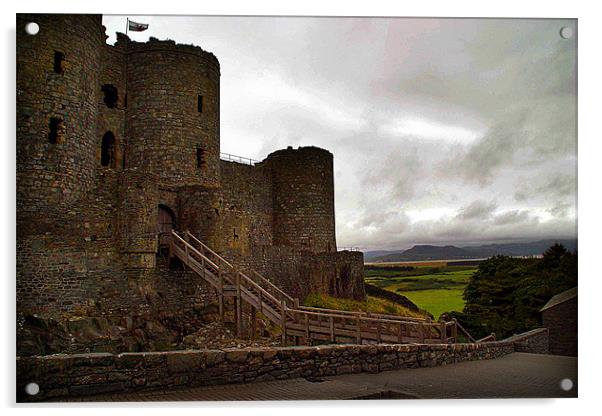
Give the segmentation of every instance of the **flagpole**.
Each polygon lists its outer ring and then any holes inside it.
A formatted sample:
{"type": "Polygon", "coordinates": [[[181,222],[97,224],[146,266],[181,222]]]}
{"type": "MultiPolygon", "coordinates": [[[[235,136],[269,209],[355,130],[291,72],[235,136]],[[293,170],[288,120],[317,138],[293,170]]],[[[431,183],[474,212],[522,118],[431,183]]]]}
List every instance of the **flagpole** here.
{"type": "Polygon", "coordinates": [[[127,17],[126,20],[126,37],[128,33],[129,23],[129,17],[127,17]]]}

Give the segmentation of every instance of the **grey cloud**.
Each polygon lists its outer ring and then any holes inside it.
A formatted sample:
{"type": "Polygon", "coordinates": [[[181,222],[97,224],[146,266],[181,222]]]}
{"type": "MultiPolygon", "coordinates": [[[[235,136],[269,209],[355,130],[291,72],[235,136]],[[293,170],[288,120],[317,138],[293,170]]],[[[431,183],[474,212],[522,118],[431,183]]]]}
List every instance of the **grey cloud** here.
{"type": "Polygon", "coordinates": [[[571,204],[567,203],[562,203],[562,202],[548,209],[547,211],[555,217],[562,218],[566,217],[569,213],[569,211],[572,206],[571,204]]]}
{"type": "Polygon", "coordinates": [[[466,206],[461,209],[457,216],[459,218],[463,220],[478,219],[485,219],[490,217],[497,208],[497,203],[493,201],[488,202],[480,200],[477,200],[466,206]]]}
{"type": "Polygon", "coordinates": [[[505,225],[518,223],[522,223],[530,221],[538,221],[533,218],[527,210],[513,210],[511,211],[505,212],[495,216],[493,223],[496,225],[505,225]]]}
{"type": "Polygon", "coordinates": [[[559,199],[570,199],[574,200],[576,193],[576,179],[573,173],[558,173],[552,174],[548,177],[542,178],[544,182],[534,183],[527,178],[525,178],[518,184],[518,188],[514,195],[515,200],[522,202],[534,198],[545,198],[555,202],[559,199]]]}
{"type": "Polygon", "coordinates": [[[496,124],[486,133],[485,137],[469,148],[469,150],[462,156],[447,162],[447,166],[451,172],[456,172],[467,181],[471,182],[476,182],[483,186],[491,182],[500,166],[510,163],[517,149],[521,146],[524,141],[522,129],[526,117],[522,114],[508,116],[500,122],[496,124]]]}
{"type": "Polygon", "coordinates": [[[399,249],[408,248],[416,244],[446,244],[465,245],[497,241],[501,242],[537,240],[541,239],[556,238],[560,236],[575,237],[575,221],[571,218],[560,218],[546,224],[539,221],[527,212],[523,211],[510,211],[481,222],[477,226],[469,220],[454,219],[439,221],[404,222],[402,212],[395,221],[388,220],[388,224],[397,223],[404,233],[386,232],[387,227],[384,223],[380,224],[382,229],[377,228],[368,232],[360,227],[351,228],[342,230],[346,241],[351,245],[361,247],[365,249],[399,249]]]}
{"type": "Polygon", "coordinates": [[[574,175],[555,175],[549,182],[542,186],[537,189],[538,192],[549,193],[556,196],[560,197],[567,196],[574,196],[576,189],[576,183],[574,175]]]}
{"type": "Polygon", "coordinates": [[[418,151],[416,147],[406,147],[403,152],[393,152],[386,155],[383,154],[380,162],[374,161],[375,165],[363,175],[363,184],[366,186],[382,186],[384,191],[390,194],[392,198],[399,200],[411,198],[414,194],[415,190],[417,173],[424,166],[420,163],[418,151]]]}
{"type": "MultiPolygon", "coordinates": [[[[149,31],[130,34],[139,42],[150,36],[200,45],[218,56],[221,66],[220,126],[222,150],[258,159],[283,146],[315,145],[326,148],[334,154],[337,228],[338,244],[377,248],[395,248],[416,243],[480,242],[519,239],[575,236],[576,97],[576,41],[559,38],[560,26],[577,25],[575,20],[489,19],[310,18],[139,16],[139,20],[150,23],[149,31]],[[433,132],[444,132],[454,129],[472,133],[471,138],[433,137],[433,132]],[[409,133],[386,128],[407,122],[419,125],[409,133]],[[542,212],[551,214],[552,218],[539,218],[542,212]]],[[[108,34],[123,30],[126,17],[104,16],[108,34]]]]}

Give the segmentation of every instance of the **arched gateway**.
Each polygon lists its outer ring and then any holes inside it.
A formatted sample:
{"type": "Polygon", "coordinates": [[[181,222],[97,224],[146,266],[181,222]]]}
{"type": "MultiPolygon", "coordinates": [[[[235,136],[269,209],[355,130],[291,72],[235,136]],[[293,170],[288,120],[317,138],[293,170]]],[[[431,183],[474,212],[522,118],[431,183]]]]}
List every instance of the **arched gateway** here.
{"type": "Polygon", "coordinates": [[[176,217],[174,212],[169,207],[165,205],[159,204],[158,209],[157,233],[158,235],[158,248],[159,254],[169,250],[169,244],[171,232],[176,226],[176,217]]]}

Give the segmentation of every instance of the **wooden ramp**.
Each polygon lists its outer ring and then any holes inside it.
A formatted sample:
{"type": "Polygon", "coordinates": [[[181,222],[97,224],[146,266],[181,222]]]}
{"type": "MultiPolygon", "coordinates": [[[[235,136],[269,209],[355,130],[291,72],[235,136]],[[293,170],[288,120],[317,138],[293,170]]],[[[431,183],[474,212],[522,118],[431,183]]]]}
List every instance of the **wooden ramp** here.
{"type": "Polygon", "coordinates": [[[281,329],[284,346],[291,340],[296,344],[309,343],[313,340],[326,341],[334,343],[456,343],[458,330],[465,333],[468,339],[473,339],[455,320],[447,322],[433,322],[425,319],[383,314],[372,314],[364,312],[352,312],[300,306],[298,299],[294,299],[270,281],[255,271],[246,274],[239,270],[189,232],[180,233],[171,230],[170,255],[176,257],[213,287],[218,294],[220,315],[223,322],[225,310],[225,297],[234,298],[234,314],[237,327],[237,332],[240,336],[243,332],[242,303],[250,305],[253,317],[257,311],[281,329]]]}

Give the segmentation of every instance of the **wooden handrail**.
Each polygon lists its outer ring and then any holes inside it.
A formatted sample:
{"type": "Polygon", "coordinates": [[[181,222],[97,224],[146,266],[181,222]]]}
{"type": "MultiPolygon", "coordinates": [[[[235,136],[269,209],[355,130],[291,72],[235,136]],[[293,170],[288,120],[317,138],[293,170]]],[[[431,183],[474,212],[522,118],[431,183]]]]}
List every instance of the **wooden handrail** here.
{"type": "MultiPolygon", "coordinates": [[[[217,258],[229,268],[231,272],[236,272],[236,271],[233,265],[197,238],[187,229],[186,234],[202,247],[213,255],[217,258]]],[[[290,301],[291,305],[295,303],[294,299],[275,285],[270,281],[253,269],[252,271],[261,281],[265,283],[279,294],[289,301],[290,301]]],[[[259,285],[256,285],[258,289],[263,291],[276,302],[281,302],[281,300],[274,297],[264,288],[259,285]]],[[[237,272],[242,274],[249,282],[255,283],[252,278],[241,272],[237,272]]]]}
{"type": "Polygon", "coordinates": [[[188,247],[188,249],[193,251],[196,254],[202,258],[207,262],[209,262],[217,271],[219,268],[219,266],[206,256],[204,255],[191,245],[183,239],[176,233],[172,231],[172,235],[176,237],[180,242],[184,243],[185,247],[188,247]]]}
{"type": "MultiPolygon", "coordinates": [[[[242,272],[235,272],[241,276],[244,282],[252,285],[258,290],[262,291],[262,295],[272,300],[276,305],[280,305],[280,300],[275,297],[254,281],[242,272]]],[[[182,243],[196,254],[201,257],[207,262],[211,264],[216,270],[220,270],[219,266],[206,256],[201,253],[188,242],[179,236],[176,232],[172,230],[172,235],[176,237],[178,241],[182,243]]],[[[235,271],[232,265],[220,256],[216,254],[217,257],[223,260],[223,261],[231,270],[229,271],[235,271]]],[[[228,277],[224,276],[230,283],[234,283],[228,277]]],[[[194,236],[193,238],[198,241],[194,236]]],[[[209,249],[213,254],[213,251],[209,249]]]]}
{"type": "Polygon", "coordinates": [[[317,312],[298,309],[290,309],[295,313],[305,314],[314,316],[318,316],[330,318],[331,317],[336,318],[359,319],[363,322],[373,322],[393,324],[400,324],[400,323],[417,326],[423,326],[434,327],[439,328],[441,324],[434,322],[418,322],[412,321],[394,320],[378,318],[374,318],[363,316],[351,316],[343,314],[331,313],[317,312]]]}
{"type": "Polygon", "coordinates": [[[349,338],[351,333],[353,338],[362,340],[363,335],[371,334],[378,340],[385,336],[395,339],[398,342],[403,339],[403,334],[402,327],[409,325],[415,326],[421,338],[430,342],[447,342],[448,339],[445,332],[433,333],[430,331],[434,328],[440,330],[443,326],[447,327],[447,325],[441,322],[437,323],[425,323],[394,321],[372,318],[363,318],[359,316],[354,317],[306,311],[294,310],[293,312],[304,316],[304,319],[297,319],[297,325],[304,327],[305,333],[308,333],[308,328],[322,328],[322,334],[328,333],[332,339],[332,334],[339,335],[349,338]],[[362,322],[369,324],[363,328],[369,330],[369,332],[363,331],[362,328],[362,322]],[[310,320],[308,316],[313,316],[317,320],[310,320]]]}
{"type": "Polygon", "coordinates": [[[467,337],[469,341],[474,342],[472,343],[476,342],[475,340],[461,324],[454,318],[453,321],[458,329],[467,337]]]}
{"type": "Polygon", "coordinates": [[[269,280],[254,270],[252,270],[252,273],[258,277],[259,277],[261,281],[267,284],[277,292],[293,304],[295,302],[293,298],[285,292],[279,288],[269,280]]]}
{"type": "Polygon", "coordinates": [[[398,319],[402,319],[405,321],[425,322],[429,322],[424,318],[413,317],[409,317],[394,315],[386,314],[370,313],[366,313],[371,316],[376,317],[380,317],[384,319],[391,319],[395,320],[398,319]]]}
{"type": "Polygon", "coordinates": [[[281,306],[281,301],[275,297],[243,273],[240,273],[240,275],[245,282],[253,286],[261,292],[262,297],[266,297],[273,301],[274,302],[276,306],[281,306]]]}
{"type": "Polygon", "coordinates": [[[303,306],[299,306],[298,309],[312,311],[322,311],[355,316],[363,316],[379,318],[393,320],[412,321],[419,322],[426,322],[425,318],[420,318],[400,316],[394,315],[373,313],[361,311],[347,311],[331,309],[326,308],[322,308],[303,306]]]}
{"type": "Polygon", "coordinates": [[[204,249],[208,251],[233,270],[234,266],[221,256],[198,239],[191,233],[187,230],[185,233],[190,237],[204,249]]]}
{"type": "Polygon", "coordinates": [[[324,308],[310,307],[301,305],[298,309],[310,312],[315,311],[322,311],[335,313],[340,314],[356,316],[361,316],[366,314],[365,312],[357,311],[347,311],[339,310],[324,308]]]}
{"type": "Polygon", "coordinates": [[[485,337],[475,341],[472,341],[478,343],[491,341],[495,341],[495,334],[493,333],[485,337]]]}
{"type": "Polygon", "coordinates": [[[241,330],[240,301],[244,300],[254,305],[258,305],[260,311],[272,311],[265,316],[282,329],[283,342],[286,342],[287,328],[291,326],[293,332],[302,324],[303,334],[320,339],[327,335],[331,341],[336,342],[337,338],[348,339],[351,332],[354,339],[378,341],[385,340],[397,342],[414,342],[418,340],[433,342],[448,342],[455,337],[447,337],[447,326],[452,326],[452,335],[458,327],[470,340],[474,341],[464,328],[455,320],[448,322],[432,322],[426,319],[383,314],[376,314],[360,311],[348,311],[300,306],[292,297],[256,271],[252,270],[253,279],[241,271],[237,271],[234,266],[187,231],[185,235],[201,248],[198,249],[172,229],[172,247],[178,249],[173,252],[198,274],[220,290],[220,296],[223,297],[223,280],[236,287],[237,304],[237,330],[241,330]],[[204,273],[205,267],[209,267],[215,271],[211,278],[204,273]],[[200,250],[210,253],[214,260],[203,254],[200,250]],[[202,273],[198,271],[199,266],[203,269],[202,273]],[[411,331],[408,327],[416,328],[411,331]]]}

